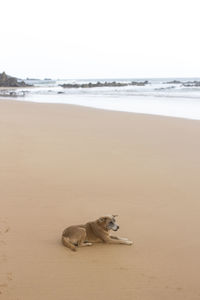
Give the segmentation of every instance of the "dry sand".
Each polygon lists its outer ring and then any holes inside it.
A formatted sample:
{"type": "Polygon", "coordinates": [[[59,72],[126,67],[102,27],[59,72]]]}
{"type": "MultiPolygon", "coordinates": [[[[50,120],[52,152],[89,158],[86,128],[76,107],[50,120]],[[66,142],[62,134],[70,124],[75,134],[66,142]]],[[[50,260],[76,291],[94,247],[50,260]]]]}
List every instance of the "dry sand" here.
{"type": "Polygon", "coordinates": [[[84,300],[103,299],[128,300],[137,299],[148,300],[183,299],[191,300],[200,299],[200,140],[200,122],[189,120],[104,111],[67,105],[35,104],[0,100],[0,300],[84,300]],[[80,248],[75,254],[60,244],[61,231],[68,225],[86,222],[109,213],[119,214],[120,235],[128,238],[134,241],[134,246],[97,244],[91,247],[80,248]]]}

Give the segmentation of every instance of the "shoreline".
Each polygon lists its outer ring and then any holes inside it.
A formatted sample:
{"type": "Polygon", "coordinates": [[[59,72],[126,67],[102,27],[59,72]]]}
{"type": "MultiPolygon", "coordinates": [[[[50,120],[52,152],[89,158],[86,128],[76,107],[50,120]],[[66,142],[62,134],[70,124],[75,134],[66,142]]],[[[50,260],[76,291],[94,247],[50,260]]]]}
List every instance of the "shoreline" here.
{"type": "Polygon", "coordinates": [[[27,100],[23,99],[19,97],[19,99],[14,99],[7,97],[0,97],[0,102],[20,102],[36,104],[53,105],[66,105],[83,108],[94,110],[96,110],[112,112],[124,113],[133,114],[144,116],[160,117],[169,118],[188,120],[195,121],[200,121],[200,119],[193,119],[188,117],[164,115],[160,114],[147,113],[127,111],[118,110],[102,108],[94,107],[85,105],[69,103],[53,102],[39,102],[27,100]]]}
{"type": "Polygon", "coordinates": [[[200,243],[199,232],[200,222],[199,218],[200,202],[199,180],[200,174],[200,123],[193,120],[150,115],[116,112],[71,105],[56,105],[5,100],[0,102],[0,171],[1,194],[0,231],[0,298],[7,300],[17,299],[40,300],[86,299],[147,300],[198,300],[200,295],[199,279],[200,275],[200,263],[199,259],[200,243]],[[134,241],[134,246],[96,244],[90,247],[82,247],[75,254],[61,245],[60,239],[63,229],[70,225],[84,223],[110,213],[119,215],[118,222],[120,229],[118,235],[134,241]]]}

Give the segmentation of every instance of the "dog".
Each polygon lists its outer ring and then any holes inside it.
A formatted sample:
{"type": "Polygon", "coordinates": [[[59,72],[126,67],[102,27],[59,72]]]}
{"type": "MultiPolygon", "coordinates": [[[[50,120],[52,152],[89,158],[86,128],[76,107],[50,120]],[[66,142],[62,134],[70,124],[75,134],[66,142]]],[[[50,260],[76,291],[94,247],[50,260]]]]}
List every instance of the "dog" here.
{"type": "Polygon", "coordinates": [[[109,232],[111,230],[116,231],[120,228],[116,223],[115,217],[118,215],[107,215],[94,221],[86,223],[85,225],[76,225],[68,227],[63,231],[62,236],[62,241],[63,245],[67,247],[73,251],[77,251],[77,247],[90,246],[94,243],[102,242],[112,244],[120,244],[131,245],[134,243],[126,238],[122,238],[115,236],[110,235],[109,232]]]}

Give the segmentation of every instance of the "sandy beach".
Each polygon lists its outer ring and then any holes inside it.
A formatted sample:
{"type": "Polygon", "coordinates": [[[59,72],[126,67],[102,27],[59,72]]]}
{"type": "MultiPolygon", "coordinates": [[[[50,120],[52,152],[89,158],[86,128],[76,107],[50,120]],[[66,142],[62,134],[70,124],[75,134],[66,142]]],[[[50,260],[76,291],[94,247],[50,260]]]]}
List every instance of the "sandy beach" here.
{"type": "Polygon", "coordinates": [[[106,111],[67,105],[29,103],[0,100],[0,267],[0,299],[5,300],[98,300],[102,299],[129,300],[193,300],[200,299],[200,287],[199,283],[200,273],[200,191],[199,187],[200,169],[200,121],[127,113],[106,111]],[[81,248],[75,253],[62,246],[60,240],[63,229],[69,225],[83,223],[110,213],[117,214],[120,227],[119,235],[134,241],[134,246],[97,244],[90,247],[81,248]]]}

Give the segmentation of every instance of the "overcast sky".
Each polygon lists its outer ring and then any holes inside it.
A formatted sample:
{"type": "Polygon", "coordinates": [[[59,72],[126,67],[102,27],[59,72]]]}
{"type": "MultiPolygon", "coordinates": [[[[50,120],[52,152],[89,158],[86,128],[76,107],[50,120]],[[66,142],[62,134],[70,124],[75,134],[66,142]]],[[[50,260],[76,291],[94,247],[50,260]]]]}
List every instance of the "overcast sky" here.
{"type": "Polygon", "coordinates": [[[0,23],[0,73],[4,70],[9,74],[23,78],[27,77],[76,78],[109,78],[136,77],[140,78],[149,77],[177,77],[200,76],[200,0],[103,0],[99,1],[89,0],[7,0],[1,2],[0,23]]]}

